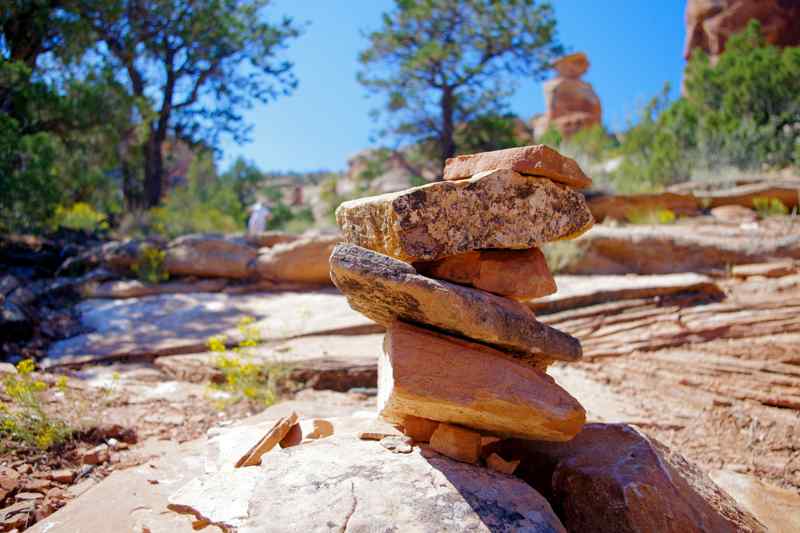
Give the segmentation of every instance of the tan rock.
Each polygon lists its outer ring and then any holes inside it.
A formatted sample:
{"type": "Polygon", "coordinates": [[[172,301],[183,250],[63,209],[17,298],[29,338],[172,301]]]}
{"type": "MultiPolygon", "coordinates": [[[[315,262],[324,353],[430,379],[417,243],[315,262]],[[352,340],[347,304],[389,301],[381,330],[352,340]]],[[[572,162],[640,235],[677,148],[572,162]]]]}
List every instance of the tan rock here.
{"type": "Polygon", "coordinates": [[[370,440],[379,441],[388,436],[401,436],[403,433],[393,425],[379,418],[377,418],[369,421],[364,429],[357,434],[360,440],[370,440]]]}
{"type": "Polygon", "coordinates": [[[75,471],[68,469],[59,469],[61,470],[56,470],[49,473],[49,479],[56,482],[69,484],[74,480],[75,476],[75,471]]]}
{"type": "Polygon", "coordinates": [[[491,453],[486,460],[487,465],[490,469],[503,474],[512,475],[521,462],[518,460],[506,461],[496,453],[491,453]]]}
{"type": "Polygon", "coordinates": [[[694,49],[702,49],[714,59],[724,51],[725,45],[730,36],[743,30],[751,19],[758,20],[761,24],[763,34],[767,42],[779,46],[800,46],[800,5],[794,1],[770,0],[749,1],[743,0],[689,0],[686,5],[685,17],[686,27],[686,37],[684,49],[684,58],[689,59],[694,49]]]}
{"type": "Polygon", "coordinates": [[[474,176],[482,172],[501,169],[508,169],[525,175],[542,177],[577,188],[587,188],[591,186],[592,182],[583,172],[579,166],[573,159],[563,156],[555,150],[542,144],[467,155],[463,155],[448,159],[444,169],[444,180],[460,180],[474,176]]]}
{"type": "Polygon", "coordinates": [[[723,222],[738,224],[749,222],[755,222],[758,218],[757,213],[751,208],[739,205],[721,205],[710,210],[710,214],[716,219],[723,222]]]}
{"type": "Polygon", "coordinates": [[[332,423],[323,419],[313,419],[311,420],[303,420],[291,427],[289,431],[279,443],[281,448],[286,448],[319,439],[331,436],[334,432],[334,428],[332,423]]]}
{"type": "Polygon", "coordinates": [[[429,442],[433,433],[438,426],[439,422],[415,416],[405,416],[403,422],[403,433],[411,438],[416,442],[429,442]]]}
{"type": "Polygon", "coordinates": [[[578,402],[544,373],[507,357],[491,348],[397,322],[388,329],[382,354],[379,361],[378,406],[380,414],[388,421],[402,424],[409,415],[472,428],[497,435],[556,441],[568,440],[580,431],[585,419],[585,412],[578,402]]]}
{"type": "Polygon", "coordinates": [[[266,231],[254,234],[247,234],[244,238],[247,243],[257,248],[270,247],[280,244],[289,243],[293,242],[302,238],[300,235],[292,234],[280,231],[266,231]]]}
{"type": "Polygon", "coordinates": [[[237,461],[236,468],[260,465],[262,456],[276,446],[287,434],[297,422],[298,418],[297,413],[293,412],[291,414],[278,420],[262,439],[237,461]]]}
{"type": "Polygon", "coordinates": [[[472,464],[476,464],[480,456],[481,442],[481,435],[477,432],[461,427],[449,424],[441,423],[433,433],[430,440],[430,447],[436,451],[446,456],[459,461],[472,464]]]}
{"type": "Polygon", "coordinates": [[[677,453],[626,424],[587,424],[582,432],[571,441],[564,443],[547,443],[527,441],[505,441],[504,457],[522,458],[522,464],[516,474],[535,486],[548,491],[551,503],[564,512],[560,515],[568,531],[619,532],[698,532],[722,531],[763,532],[767,529],[717,486],[704,472],[677,453]]]}
{"type": "Polygon", "coordinates": [[[380,254],[350,244],[337,246],[331,257],[331,275],[335,285],[346,295],[351,307],[379,323],[388,326],[397,320],[428,325],[500,347],[530,355],[570,361],[578,360],[581,355],[580,343],[577,339],[538,322],[530,309],[521,303],[474,289],[420,276],[410,265],[380,254]]]}
{"type": "Polygon", "coordinates": [[[277,282],[303,283],[327,285],[331,283],[328,263],[330,255],[335,245],[341,241],[341,236],[333,236],[307,237],[291,242],[279,244],[260,251],[254,267],[259,278],[277,282]]]}
{"type": "Polygon", "coordinates": [[[171,242],[166,251],[164,266],[171,275],[180,275],[206,277],[219,277],[241,279],[249,276],[249,264],[256,256],[256,249],[232,239],[217,235],[187,235],[171,242]]]}
{"type": "Polygon", "coordinates": [[[413,452],[413,439],[407,436],[401,435],[399,436],[387,436],[380,440],[380,445],[393,453],[405,454],[413,452]]]}
{"type": "Polygon", "coordinates": [[[553,66],[561,77],[568,78],[579,78],[587,71],[590,65],[586,54],[582,52],[577,52],[558,58],[553,62],[553,66]]]}
{"type": "Polygon", "coordinates": [[[545,257],[537,247],[527,250],[494,250],[474,251],[429,262],[415,263],[417,271],[427,276],[477,288],[492,293],[517,299],[532,299],[556,293],[556,283],[548,267],[545,257]]]}
{"type": "Polygon", "coordinates": [[[82,453],[82,463],[88,465],[94,465],[101,464],[109,460],[109,452],[107,444],[102,444],[82,453]]]}
{"type": "Polygon", "coordinates": [[[512,170],[505,169],[484,172],[462,180],[437,182],[403,191],[344,202],[336,211],[337,221],[343,232],[346,241],[408,262],[433,260],[479,249],[529,249],[548,242],[571,237],[588,229],[593,221],[583,196],[574,190],[546,179],[524,176],[512,170]]]}

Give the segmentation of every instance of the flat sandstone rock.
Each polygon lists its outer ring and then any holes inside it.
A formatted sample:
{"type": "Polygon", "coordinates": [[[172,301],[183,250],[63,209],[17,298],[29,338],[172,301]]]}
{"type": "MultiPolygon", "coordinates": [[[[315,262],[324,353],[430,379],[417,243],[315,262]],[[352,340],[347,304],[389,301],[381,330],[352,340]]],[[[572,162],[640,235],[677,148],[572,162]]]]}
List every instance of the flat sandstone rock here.
{"type": "Polygon", "coordinates": [[[358,199],[342,203],[336,211],[336,218],[346,241],[407,262],[434,260],[478,249],[530,249],[544,243],[577,236],[592,226],[593,220],[584,198],[580,193],[544,178],[527,177],[511,170],[498,170],[480,174],[466,180],[437,182],[399,192],[358,199]]]}
{"type": "MultiPolygon", "coordinates": [[[[459,425],[500,436],[552,441],[567,441],[581,430],[585,420],[585,411],[578,402],[549,376],[540,371],[506,357],[491,348],[397,322],[388,329],[382,354],[379,361],[378,406],[381,416],[388,421],[402,424],[409,415],[459,425]]],[[[435,432],[431,444],[437,438],[435,432]]]]}
{"type": "Polygon", "coordinates": [[[474,251],[429,262],[414,263],[416,270],[427,276],[473,287],[492,293],[517,299],[534,299],[556,293],[556,284],[542,252],[537,247],[527,250],[490,250],[474,251]]]}
{"type": "Polygon", "coordinates": [[[331,277],[336,285],[346,296],[352,308],[386,327],[398,320],[427,325],[516,352],[531,355],[533,359],[547,358],[568,361],[578,360],[582,355],[580,343],[577,339],[537,321],[532,311],[524,304],[478,290],[428,278],[418,274],[411,265],[354,245],[344,244],[337,246],[331,256],[331,277]]]}
{"type": "Polygon", "coordinates": [[[528,146],[454,157],[447,159],[444,170],[444,180],[457,180],[467,178],[484,171],[499,169],[509,169],[525,175],[539,176],[577,188],[585,189],[592,185],[592,180],[585,175],[579,165],[572,159],[564,156],[545,145],[528,146]]]}

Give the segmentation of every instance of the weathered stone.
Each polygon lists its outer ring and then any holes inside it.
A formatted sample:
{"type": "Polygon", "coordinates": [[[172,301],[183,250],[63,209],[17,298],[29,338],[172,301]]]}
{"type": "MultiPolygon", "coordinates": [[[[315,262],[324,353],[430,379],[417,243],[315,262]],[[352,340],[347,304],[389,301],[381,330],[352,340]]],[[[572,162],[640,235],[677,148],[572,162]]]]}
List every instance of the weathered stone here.
{"type": "Polygon", "coordinates": [[[689,59],[694,49],[700,49],[711,55],[713,60],[723,52],[726,43],[730,36],[745,29],[750,20],[755,19],[761,23],[762,32],[767,42],[779,46],[797,46],[800,42],[800,5],[793,1],[777,0],[761,0],[757,1],[739,0],[689,0],[686,5],[685,17],[686,27],[686,37],[684,51],[684,58],[689,59]]]}
{"type": "Polygon", "coordinates": [[[334,434],[334,428],[330,421],[322,419],[311,419],[301,421],[292,426],[289,431],[279,443],[281,448],[285,448],[298,445],[310,441],[328,437],[334,434]]]}
{"type": "Polygon", "coordinates": [[[138,280],[107,281],[90,288],[85,296],[91,298],[107,299],[126,298],[135,298],[160,294],[179,294],[203,292],[218,292],[225,288],[227,281],[220,278],[218,279],[206,279],[189,282],[179,281],[172,281],[158,284],[144,283],[138,280]]]}
{"type": "Polygon", "coordinates": [[[257,531],[271,528],[295,531],[378,531],[393,530],[414,532],[431,531],[451,532],[532,531],[563,533],[564,529],[548,504],[536,491],[519,480],[497,474],[487,469],[456,462],[433,452],[415,448],[411,453],[392,455],[374,443],[361,441],[350,435],[337,435],[311,445],[289,448],[270,456],[269,467],[217,472],[196,477],[169,498],[169,509],[220,527],[240,531],[257,531]]]}
{"type": "Polygon", "coordinates": [[[757,213],[751,208],[739,205],[721,205],[710,210],[710,214],[717,220],[728,223],[739,224],[757,221],[758,217],[757,213]]]}
{"type": "Polygon", "coordinates": [[[677,216],[695,216],[699,214],[701,209],[699,200],[692,194],[667,192],[624,195],[600,194],[587,195],[587,203],[595,221],[599,223],[609,218],[621,221],[629,221],[640,223],[649,217],[657,219],[659,212],[668,211],[677,216]]]}
{"type": "Polygon", "coordinates": [[[429,442],[432,435],[439,424],[439,422],[415,416],[405,416],[403,422],[403,433],[411,438],[416,442],[429,442]]]}
{"type": "Polygon", "coordinates": [[[245,235],[244,239],[248,244],[257,248],[271,247],[280,244],[290,243],[302,238],[300,235],[292,234],[280,231],[267,231],[258,233],[245,235]]]}
{"type": "Polygon", "coordinates": [[[585,412],[578,402],[543,372],[517,362],[490,348],[401,323],[396,323],[388,329],[379,365],[378,409],[385,419],[402,425],[408,415],[459,425],[502,436],[559,441],[568,440],[580,431],[585,419],[585,412]]]}
{"type": "Polygon", "coordinates": [[[82,463],[88,465],[96,465],[104,463],[109,460],[109,454],[108,447],[106,444],[102,444],[86,451],[82,455],[82,463]]]}
{"type": "Polygon", "coordinates": [[[524,175],[542,177],[577,188],[588,188],[592,183],[573,159],[564,156],[545,145],[534,145],[522,147],[505,149],[475,154],[457,156],[446,161],[444,175],[444,180],[460,180],[472,177],[485,171],[502,170],[511,170],[524,175]]]}
{"type": "Polygon", "coordinates": [[[365,423],[365,427],[358,434],[359,439],[366,440],[379,441],[388,436],[401,436],[403,433],[393,425],[379,418],[374,418],[365,423]]]}
{"type": "Polygon", "coordinates": [[[589,61],[584,53],[580,52],[559,58],[554,62],[554,66],[558,73],[556,77],[546,82],[543,87],[545,99],[545,113],[535,118],[533,124],[534,133],[539,137],[550,129],[555,129],[564,136],[570,136],[583,129],[602,123],[602,109],[600,100],[591,84],[579,78],[589,69],[589,61]]]}
{"type": "Polygon", "coordinates": [[[440,423],[430,438],[430,447],[434,450],[446,456],[461,462],[475,464],[480,457],[481,445],[481,437],[480,433],[461,427],[444,423],[440,423]]]}
{"type": "Polygon", "coordinates": [[[380,440],[380,445],[394,453],[399,453],[403,454],[412,452],[414,441],[409,437],[401,435],[399,436],[386,436],[380,440]]]}
{"type": "Polygon", "coordinates": [[[588,229],[594,221],[581,193],[543,178],[524,176],[512,170],[504,169],[484,172],[463,180],[438,182],[398,192],[344,202],[336,211],[337,221],[343,232],[346,241],[408,262],[433,260],[478,249],[529,249],[547,242],[573,237],[588,229]]]}
{"type": "Polygon", "coordinates": [[[337,287],[346,295],[351,307],[386,327],[397,320],[423,324],[519,352],[555,359],[573,361],[580,358],[581,350],[579,340],[541,324],[524,304],[474,289],[421,276],[408,264],[357,246],[347,244],[337,246],[331,257],[331,276],[337,287]]]}
{"type": "Polygon", "coordinates": [[[341,236],[308,237],[286,243],[276,245],[270,248],[261,250],[255,264],[255,270],[259,278],[277,282],[302,283],[327,285],[331,283],[329,273],[329,257],[335,245],[341,241],[341,236]]]}
{"type": "Polygon", "coordinates": [[[48,478],[56,482],[68,484],[72,482],[75,478],[75,474],[74,470],[66,469],[61,469],[50,472],[48,478]]]}
{"type": "Polygon", "coordinates": [[[178,275],[208,277],[218,277],[240,279],[250,276],[249,263],[256,258],[256,249],[235,240],[216,235],[188,235],[172,241],[166,251],[164,266],[171,275],[178,275]]]}
{"type": "Polygon", "coordinates": [[[796,263],[792,260],[782,260],[773,262],[736,265],[731,268],[731,275],[743,278],[758,276],[770,278],[787,276],[800,270],[800,263],[796,263]]]}
{"type": "Polygon", "coordinates": [[[486,460],[487,467],[497,472],[508,475],[512,475],[521,462],[520,460],[506,461],[496,453],[491,453],[486,460]]]}
{"type": "Polygon", "coordinates": [[[260,465],[262,456],[274,448],[287,434],[290,430],[297,423],[298,417],[294,412],[289,415],[278,420],[272,428],[249,450],[235,464],[236,468],[260,465]]]}
{"type": "Polygon", "coordinates": [[[737,506],[734,500],[714,484],[708,476],[677,453],[650,439],[631,426],[623,424],[589,424],[569,443],[546,443],[527,441],[505,441],[504,456],[522,460],[518,475],[540,489],[554,505],[568,530],[602,532],[679,532],[736,531],[759,532],[767,530],[757,520],[737,506]]]}
{"type": "Polygon", "coordinates": [[[532,299],[556,293],[556,285],[543,254],[537,247],[527,250],[494,250],[474,251],[433,261],[413,264],[416,270],[427,276],[473,287],[492,293],[517,299],[532,299]]]}

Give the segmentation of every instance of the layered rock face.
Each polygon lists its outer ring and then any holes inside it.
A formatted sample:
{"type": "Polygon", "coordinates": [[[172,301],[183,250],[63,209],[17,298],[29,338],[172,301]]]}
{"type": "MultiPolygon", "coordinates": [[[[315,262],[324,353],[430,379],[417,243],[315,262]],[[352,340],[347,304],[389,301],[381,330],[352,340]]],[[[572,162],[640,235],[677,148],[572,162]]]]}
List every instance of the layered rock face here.
{"type": "Polygon", "coordinates": [[[580,52],[562,57],[553,64],[558,73],[557,77],[544,83],[544,91],[546,106],[546,112],[533,120],[534,133],[539,136],[546,132],[549,128],[554,128],[565,136],[569,136],[582,129],[602,123],[602,109],[600,99],[590,84],[580,79],[589,67],[589,61],[585,54],[580,52]]]}
{"type": "Polygon", "coordinates": [[[763,34],[768,43],[778,46],[800,46],[800,3],[792,0],[688,0],[685,13],[686,27],[686,38],[684,50],[684,58],[689,59],[693,50],[702,49],[714,59],[724,51],[725,45],[730,36],[743,30],[751,19],[760,21],[763,34]]]}
{"type": "Polygon", "coordinates": [[[379,410],[384,419],[401,426],[408,423],[414,435],[421,420],[429,423],[431,447],[459,461],[477,462],[482,437],[513,437],[550,441],[567,441],[579,432],[586,416],[582,406],[544,372],[552,360],[575,361],[582,357],[579,340],[538,322],[530,307],[516,300],[554,293],[556,284],[537,245],[580,235],[594,223],[582,195],[571,187],[585,187],[591,183],[574,161],[540,145],[449,159],[443,172],[447,180],[391,194],[345,202],[336,212],[346,243],[336,247],[331,257],[331,278],[355,309],[388,328],[379,364],[379,410]]]}

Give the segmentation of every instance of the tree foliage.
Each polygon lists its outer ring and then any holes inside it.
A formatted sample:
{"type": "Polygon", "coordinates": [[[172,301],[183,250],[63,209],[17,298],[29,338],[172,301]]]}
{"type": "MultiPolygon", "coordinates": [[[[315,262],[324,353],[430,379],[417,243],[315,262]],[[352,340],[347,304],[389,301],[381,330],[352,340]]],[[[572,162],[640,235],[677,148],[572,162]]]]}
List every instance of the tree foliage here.
{"type": "Polygon", "coordinates": [[[617,186],[626,191],[657,188],[689,179],[695,172],[725,168],[752,170],[783,167],[800,162],[800,47],[775,48],[765,42],[758,22],[752,21],[742,32],[730,38],[716,64],[712,65],[707,55],[697,50],[688,63],[685,75],[685,96],[671,103],[667,99],[668,88],[645,106],[637,124],[627,131],[621,149],[623,160],[617,173],[617,186]]]}
{"type": "Polygon", "coordinates": [[[130,99],[130,121],[143,129],[142,139],[129,138],[130,152],[140,151],[143,168],[142,176],[137,176],[129,161],[137,154],[127,153],[122,166],[126,199],[131,207],[154,207],[160,203],[163,193],[164,168],[162,146],[172,136],[194,144],[216,145],[221,134],[231,134],[238,142],[246,138],[248,129],[240,112],[257,102],[265,103],[283,94],[288,94],[296,85],[291,63],[278,56],[288,41],[300,32],[289,17],[275,23],[265,21],[265,10],[270,0],[120,0],[99,2],[95,0],[75,0],[80,18],[88,21],[93,32],[104,45],[93,50],[98,59],[119,73],[130,99]]]}
{"type": "Polygon", "coordinates": [[[552,58],[562,51],[555,38],[555,21],[550,3],[531,0],[396,0],[393,10],[384,14],[381,29],[368,34],[369,46],[358,56],[363,67],[357,79],[370,91],[382,97],[387,126],[381,133],[415,141],[434,140],[438,157],[441,161],[459,152],[457,130],[459,125],[504,115],[508,99],[520,77],[542,77],[552,58]]]}

